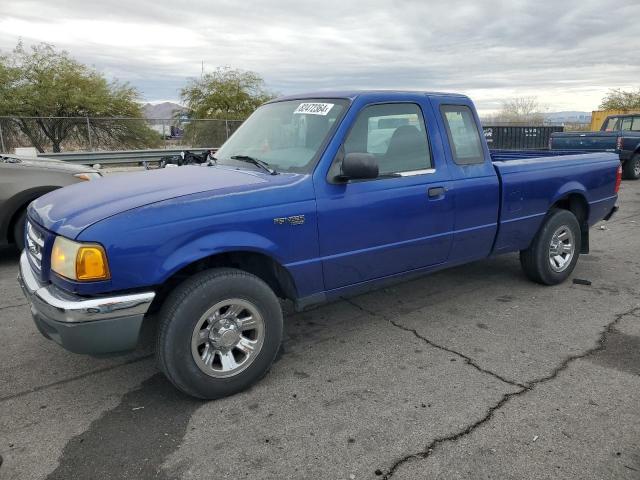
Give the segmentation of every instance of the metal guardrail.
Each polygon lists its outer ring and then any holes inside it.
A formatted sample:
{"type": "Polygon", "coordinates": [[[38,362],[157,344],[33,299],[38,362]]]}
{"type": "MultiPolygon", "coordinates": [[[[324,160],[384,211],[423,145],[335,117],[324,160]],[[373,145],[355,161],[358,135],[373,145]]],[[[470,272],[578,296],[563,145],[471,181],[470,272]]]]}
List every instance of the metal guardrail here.
{"type": "Polygon", "coordinates": [[[200,154],[206,150],[218,150],[215,148],[182,148],[176,149],[139,150],[113,151],[81,152],[45,153],[37,153],[38,158],[59,160],[71,163],[89,165],[99,164],[103,165],[124,164],[140,164],[143,162],[159,162],[161,158],[167,156],[178,155],[183,151],[189,151],[196,154],[200,154]]]}

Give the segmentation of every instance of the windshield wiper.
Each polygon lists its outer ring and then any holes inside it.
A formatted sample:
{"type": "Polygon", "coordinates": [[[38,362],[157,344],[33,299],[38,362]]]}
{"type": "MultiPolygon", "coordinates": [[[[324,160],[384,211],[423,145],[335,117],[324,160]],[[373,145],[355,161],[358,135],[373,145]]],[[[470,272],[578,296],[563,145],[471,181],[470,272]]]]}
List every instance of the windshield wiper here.
{"type": "Polygon", "coordinates": [[[246,155],[232,155],[230,158],[233,160],[237,160],[246,162],[251,163],[265,170],[271,175],[276,175],[278,172],[268,164],[268,163],[254,157],[246,155]]]}

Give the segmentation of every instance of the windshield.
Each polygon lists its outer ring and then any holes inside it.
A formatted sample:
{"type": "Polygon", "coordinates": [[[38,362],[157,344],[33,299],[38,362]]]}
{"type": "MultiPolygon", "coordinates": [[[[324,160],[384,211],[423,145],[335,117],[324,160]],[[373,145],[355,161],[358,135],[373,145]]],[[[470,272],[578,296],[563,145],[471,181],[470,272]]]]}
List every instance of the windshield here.
{"type": "Polygon", "coordinates": [[[266,163],[277,172],[288,172],[305,173],[311,170],[321,147],[344,112],[348,102],[340,99],[305,99],[300,100],[276,102],[264,105],[255,111],[223,145],[215,154],[218,163],[245,168],[259,169],[260,167],[232,157],[251,157],[266,163]]]}

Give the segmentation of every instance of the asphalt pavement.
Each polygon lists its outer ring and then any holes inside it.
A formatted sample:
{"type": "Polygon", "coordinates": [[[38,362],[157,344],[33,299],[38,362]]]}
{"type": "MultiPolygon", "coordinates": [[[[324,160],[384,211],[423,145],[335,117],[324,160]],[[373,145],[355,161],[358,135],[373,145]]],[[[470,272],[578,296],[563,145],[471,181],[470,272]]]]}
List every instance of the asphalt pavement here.
{"type": "Polygon", "coordinates": [[[152,349],[152,328],[139,350],[120,358],[96,359],[67,352],[38,334],[16,281],[18,254],[6,249],[0,255],[0,479],[341,479],[550,479],[640,479],[640,297],[640,182],[623,182],[617,217],[591,231],[591,255],[582,256],[570,280],[557,287],[545,287],[529,282],[521,272],[517,255],[507,255],[467,265],[304,312],[286,314],[283,352],[268,375],[252,389],[224,400],[198,402],[177,392],[156,369],[152,349]],[[575,284],[574,279],[591,281],[591,285],[575,284]]]}

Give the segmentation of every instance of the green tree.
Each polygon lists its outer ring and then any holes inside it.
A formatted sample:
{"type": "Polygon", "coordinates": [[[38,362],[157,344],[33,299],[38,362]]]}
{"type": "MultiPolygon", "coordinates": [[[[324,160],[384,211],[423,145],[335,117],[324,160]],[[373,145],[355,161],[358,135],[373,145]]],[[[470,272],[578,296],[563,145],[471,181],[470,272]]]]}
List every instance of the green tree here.
{"type": "Polygon", "coordinates": [[[37,150],[43,153],[49,144],[54,152],[59,152],[64,144],[86,144],[90,138],[93,144],[103,147],[136,148],[157,146],[160,142],[160,136],[146,125],[142,119],[142,110],[138,92],[130,86],[116,81],[110,82],[95,70],[74,60],[64,51],[58,51],[51,45],[42,43],[27,49],[19,42],[15,49],[9,54],[0,56],[0,115],[13,117],[9,123],[9,134],[19,132],[26,136],[37,150]],[[87,123],[87,117],[112,117],[104,120],[87,123]],[[39,117],[31,119],[23,117],[39,117]]]}
{"type": "Polygon", "coordinates": [[[609,91],[603,99],[600,105],[600,109],[605,110],[633,110],[640,109],[640,87],[635,91],[624,91],[620,89],[610,89],[609,91]]]}
{"type": "Polygon", "coordinates": [[[218,147],[224,142],[230,133],[259,106],[275,97],[273,93],[266,90],[263,79],[255,72],[233,69],[226,67],[219,67],[215,71],[205,74],[199,79],[192,79],[181,92],[182,101],[187,108],[191,118],[210,120],[192,121],[185,126],[185,139],[196,147],[218,147]]]}
{"type": "Polygon", "coordinates": [[[219,67],[215,71],[205,74],[199,79],[192,79],[181,92],[183,102],[188,109],[192,118],[208,118],[244,120],[260,105],[274,98],[274,94],[266,90],[263,79],[257,73],[226,67],[219,67]]]}

